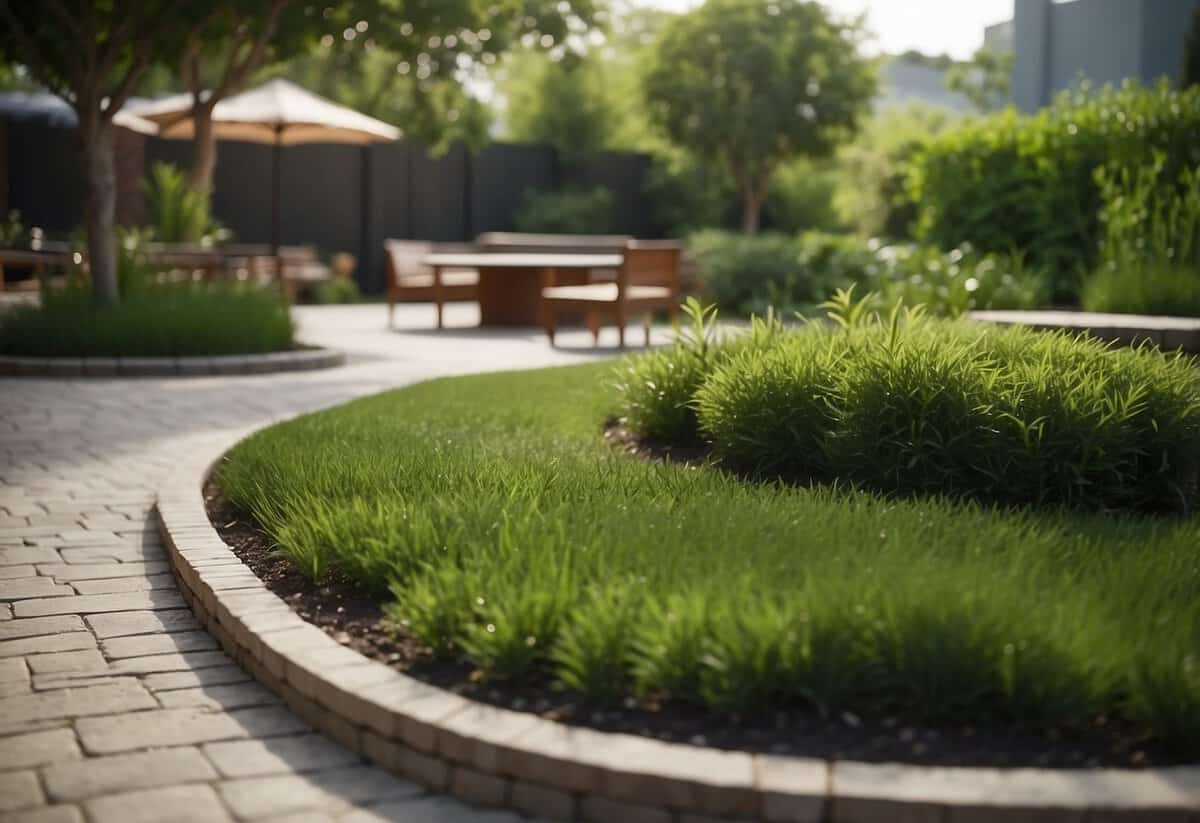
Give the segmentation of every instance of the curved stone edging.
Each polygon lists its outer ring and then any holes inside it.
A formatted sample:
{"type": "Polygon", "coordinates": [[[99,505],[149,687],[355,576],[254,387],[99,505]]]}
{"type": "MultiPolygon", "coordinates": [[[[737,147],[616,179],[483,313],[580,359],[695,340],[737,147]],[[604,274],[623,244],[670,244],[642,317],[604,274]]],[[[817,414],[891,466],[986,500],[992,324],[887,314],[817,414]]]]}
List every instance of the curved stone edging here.
{"type": "Polygon", "coordinates": [[[219,356],[119,358],[71,358],[59,357],[47,358],[0,356],[0,376],[65,377],[147,377],[257,374],[324,369],[343,365],[346,359],[345,352],[322,348],[259,354],[219,356]]]}
{"type": "Polygon", "coordinates": [[[1200,823],[1200,766],[1167,767],[1143,771],[961,768],[862,763],[731,752],[567,726],[532,715],[481,704],[407,676],[338,644],[325,632],[300,618],[232,553],[210,524],[201,491],[209,471],[232,442],[219,449],[187,458],[158,495],[160,526],[180,590],[195,614],[234,659],[314,726],[384,767],[436,791],[448,792],[479,805],[511,808],[543,818],[624,823],[696,823],[724,819],[841,823],[899,820],[944,823],[1039,820],[1081,823],[1134,820],[1200,823]]]}

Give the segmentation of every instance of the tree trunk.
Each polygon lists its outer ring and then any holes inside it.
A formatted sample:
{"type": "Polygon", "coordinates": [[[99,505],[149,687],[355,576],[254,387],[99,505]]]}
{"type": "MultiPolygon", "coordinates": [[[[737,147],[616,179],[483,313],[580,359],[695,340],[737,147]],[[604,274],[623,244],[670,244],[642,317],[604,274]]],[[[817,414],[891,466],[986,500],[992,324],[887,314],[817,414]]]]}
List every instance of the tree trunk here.
{"type": "Polygon", "coordinates": [[[754,235],[758,233],[760,224],[760,216],[763,198],[751,189],[747,189],[743,194],[742,232],[747,235],[754,235]]]}
{"type": "Polygon", "coordinates": [[[190,177],[191,186],[194,190],[207,196],[211,194],[217,157],[217,146],[213,131],[212,108],[206,104],[193,105],[193,115],[194,131],[190,177]]]}
{"type": "Polygon", "coordinates": [[[116,181],[114,157],[114,127],[110,121],[94,116],[90,118],[80,117],[80,133],[83,161],[87,182],[86,224],[88,259],[95,297],[102,302],[116,305],[119,301],[119,286],[117,277],[115,225],[116,193],[116,181]]]}

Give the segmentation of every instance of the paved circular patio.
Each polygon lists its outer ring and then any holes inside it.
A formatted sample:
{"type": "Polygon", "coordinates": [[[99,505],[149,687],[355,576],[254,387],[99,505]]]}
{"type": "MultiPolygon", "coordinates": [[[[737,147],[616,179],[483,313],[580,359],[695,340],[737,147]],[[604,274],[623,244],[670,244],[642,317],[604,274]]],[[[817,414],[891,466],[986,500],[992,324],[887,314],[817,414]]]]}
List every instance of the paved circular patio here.
{"type": "MultiPolygon", "coordinates": [[[[513,820],[516,815],[476,810],[385,773],[312,729],[230,660],[190,615],[175,587],[151,513],[156,485],[189,453],[286,416],[439,375],[578,362],[615,353],[613,348],[592,349],[587,332],[564,334],[556,351],[537,330],[496,331],[473,328],[477,313],[472,306],[450,306],[445,332],[432,331],[433,310],[422,305],[400,307],[396,332],[386,331],[383,305],[297,309],[303,340],[348,351],[348,365],[327,371],[256,376],[143,379],[0,379],[0,819],[33,823],[258,820],[513,820]]],[[[616,330],[605,329],[601,344],[616,345],[616,330]]]]}

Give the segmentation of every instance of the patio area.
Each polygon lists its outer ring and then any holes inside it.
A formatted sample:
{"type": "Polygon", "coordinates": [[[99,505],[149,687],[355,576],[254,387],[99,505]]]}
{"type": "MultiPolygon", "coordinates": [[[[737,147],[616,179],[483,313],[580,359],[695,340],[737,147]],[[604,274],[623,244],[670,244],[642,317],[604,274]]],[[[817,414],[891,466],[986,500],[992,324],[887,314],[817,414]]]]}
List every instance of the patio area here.
{"type": "Polygon", "coordinates": [[[303,820],[509,820],[514,814],[478,811],[390,775],[319,734],[229,659],[186,609],[168,569],[152,510],[156,488],[189,453],[220,447],[271,421],[385,389],[441,375],[575,363],[612,354],[617,332],[606,328],[596,349],[585,329],[564,333],[558,349],[547,347],[541,330],[479,330],[475,304],[448,306],[446,331],[429,330],[430,306],[412,304],[397,308],[396,332],[384,330],[379,305],[297,308],[301,340],[347,351],[348,365],[329,371],[262,376],[150,379],[4,380],[0,406],[0,650],[0,816],[12,821],[137,821],[169,807],[179,810],[177,820],[259,819],[301,812],[303,820]]]}

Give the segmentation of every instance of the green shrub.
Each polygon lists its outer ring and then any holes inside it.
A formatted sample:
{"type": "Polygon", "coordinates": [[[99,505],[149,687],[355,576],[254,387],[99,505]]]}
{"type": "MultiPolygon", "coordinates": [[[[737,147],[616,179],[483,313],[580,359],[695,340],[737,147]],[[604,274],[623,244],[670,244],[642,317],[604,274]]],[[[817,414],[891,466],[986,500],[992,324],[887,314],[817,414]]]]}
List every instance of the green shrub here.
{"type": "Polygon", "coordinates": [[[1134,269],[1118,270],[1102,269],[1085,282],[1081,296],[1082,307],[1088,311],[1190,317],[1200,317],[1200,272],[1196,268],[1157,263],[1145,263],[1134,269]]]}
{"type": "Polygon", "coordinates": [[[927,246],[897,246],[880,248],[877,255],[880,264],[868,270],[868,276],[855,281],[880,294],[886,305],[924,306],[929,313],[940,316],[956,317],[973,310],[998,309],[1035,309],[1049,302],[1048,288],[1042,275],[1027,268],[1020,254],[979,254],[965,244],[946,253],[927,246]]]}
{"type": "Polygon", "coordinates": [[[20,210],[9,210],[7,217],[0,225],[0,248],[11,249],[28,249],[30,239],[30,231],[23,225],[20,210]]]}
{"type": "Polygon", "coordinates": [[[764,221],[772,230],[791,233],[811,230],[838,231],[844,227],[834,205],[834,193],[840,182],[841,172],[833,162],[799,158],[780,168],[773,177],[764,208],[764,221]]]}
{"type": "Polygon", "coordinates": [[[514,216],[514,227],[521,232],[561,234],[607,234],[610,230],[613,201],[611,192],[601,186],[590,190],[567,189],[551,192],[528,191],[524,193],[522,205],[514,216]]]}
{"type": "Polygon", "coordinates": [[[908,245],[885,246],[876,240],[865,241],[856,235],[810,232],[795,237],[770,233],[754,236],[710,230],[692,235],[687,242],[705,297],[733,314],[765,314],[768,309],[785,314],[795,311],[805,312],[836,289],[858,284],[866,291],[876,292],[889,304],[924,305],[932,314],[955,316],[975,309],[1028,309],[1042,306],[1050,299],[1044,276],[1026,266],[1020,254],[979,254],[967,244],[944,253],[932,247],[908,245]]]}
{"type": "Polygon", "coordinates": [[[336,277],[335,278],[320,282],[302,292],[301,297],[303,302],[319,305],[344,304],[354,303],[362,301],[362,296],[357,284],[353,279],[336,277]]]}
{"type": "Polygon", "coordinates": [[[736,210],[737,194],[729,175],[721,169],[698,161],[682,149],[671,147],[654,152],[644,185],[644,194],[651,203],[656,220],[670,236],[684,236],[703,229],[717,227],[729,227],[736,224],[736,210]]]}
{"type": "Polygon", "coordinates": [[[740,233],[709,229],[691,235],[688,239],[689,256],[695,264],[701,288],[706,297],[721,307],[737,313],[747,314],[765,309],[767,305],[784,300],[790,301],[798,296],[812,300],[818,297],[821,290],[816,285],[803,281],[799,261],[799,243],[794,237],[769,232],[751,236],[740,233]]]}
{"type": "Polygon", "coordinates": [[[1102,235],[1099,269],[1083,284],[1082,303],[1087,310],[1200,317],[1200,166],[1182,170],[1176,184],[1162,179],[1163,159],[1160,155],[1152,164],[1135,169],[1099,169],[1096,176],[1104,204],[1101,211],[1102,235]]]}
{"type": "Polygon", "coordinates": [[[911,241],[917,216],[917,205],[907,189],[908,165],[926,141],[958,121],[951,113],[937,108],[912,106],[906,109],[881,111],[866,122],[856,136],[839,150],[838,158],[841,175],[834,196],[834,203],[841,220],[864,237],[879,237],[897,241],[911,241]]]}
{"type": "Polygon", "coordinates": [[[1014,504],[1060,504],[1095,509],[1193,509],[1200,501],[1200,395],[1194,362],[1146,350],[1113,350],[1092,339],[1018,329],[1002,330],[924,319],[919,312],[894,310],[886,323],[842,293],[831,305],[847,327],[841,331],[812,327],[779,336],[771,345],[747,347],[715,368],[694,396],[700,430],[726,462],[790,476],[845,481],[895,494],[936,494],[1014,504]]]}
{"type": "Polygon", "coordinates": [[[292,348],[294,329],[287,306],[276,291],[229,284],[197,285],[183,282],[130,290],[116,307],[98,304],[85,286],[45,293],[41,306],[18,306],[0,312],[0,354],[42,357],[187,356],[261,353],[292,348]]]}
{"type": "Polygon", "coordinates": [[[193,189],[184,172],[168,163],[154,163],[149,180],[144,183],[147,211],[147,221],[156,240],[172,243],[191,243],[208,245],[228,239],[229,232],[211,217],[209,198],[193,189]]]}
{"type": "Polygon", "coordinates": [[[913,200],[920,204],[919,237],[945,249],[967,241],[983,252],[1024,251],[1033,265],[1050,269],[1056,298],[1074,298],[1081,272],[1089,271],[1097,261],[1100,232],[1098,214],[1102,199],[1093,172],[1106,163],[1128,168],[1147,162],[1157,150],[1164,155],[1168,179],[1174,179],[1181,167],[1200,165],[1200,87],[1173,92],[1165,82],[1151,89],[1130,84],[1093,91],[1086,87],[1060,96],[1052,106],[1035,115],[1023,116],[1012,110],[968,121],[935,137],[918,152],[910,169],[909,185],[913,200]]]}

